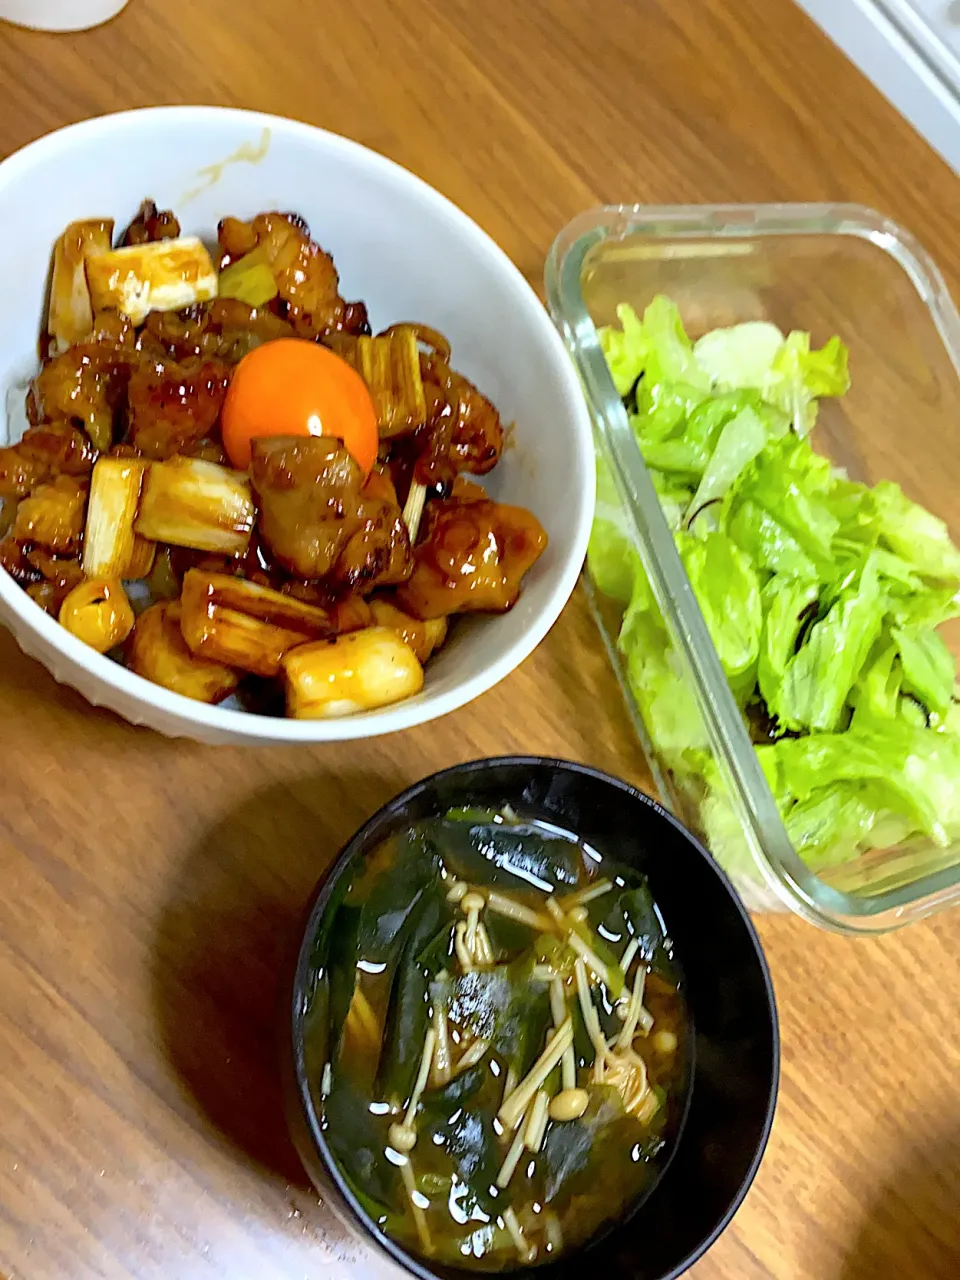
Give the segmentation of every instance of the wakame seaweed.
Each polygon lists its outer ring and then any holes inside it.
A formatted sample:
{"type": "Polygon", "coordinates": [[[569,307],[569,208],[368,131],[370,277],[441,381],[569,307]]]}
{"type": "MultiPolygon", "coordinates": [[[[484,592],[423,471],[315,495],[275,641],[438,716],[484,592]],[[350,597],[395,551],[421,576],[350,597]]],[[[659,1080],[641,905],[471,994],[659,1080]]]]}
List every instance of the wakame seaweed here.
{"type": "Polygon", "coordinates": [[[331,1154],[375,1224],[412,1253],[450,1264],[496,1270],[545,1261],[587,1242],[651,1188],[684,1108],[690,1038],[680,963],[644,877],[551,827],[506,811],[463,809],[409,826],[375,849],[336,897],[320,925],[315,955],[318,976],[306,1025],[317,1038],[306,1057],[320,1077],[316,1089],[331,1154]]]}

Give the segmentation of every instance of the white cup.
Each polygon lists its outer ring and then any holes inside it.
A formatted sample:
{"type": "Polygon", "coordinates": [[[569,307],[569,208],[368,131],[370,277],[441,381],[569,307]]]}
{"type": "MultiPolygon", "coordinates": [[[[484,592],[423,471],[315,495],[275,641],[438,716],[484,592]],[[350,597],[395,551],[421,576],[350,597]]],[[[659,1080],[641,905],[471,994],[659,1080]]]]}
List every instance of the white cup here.
{"type": "Polygon", "coordinates": [[[50,31],[78,31],[96,26],[115,16],[125,7],[127,0],[0,0],[0,20],[5,20],[21,26],[50,31]]]}

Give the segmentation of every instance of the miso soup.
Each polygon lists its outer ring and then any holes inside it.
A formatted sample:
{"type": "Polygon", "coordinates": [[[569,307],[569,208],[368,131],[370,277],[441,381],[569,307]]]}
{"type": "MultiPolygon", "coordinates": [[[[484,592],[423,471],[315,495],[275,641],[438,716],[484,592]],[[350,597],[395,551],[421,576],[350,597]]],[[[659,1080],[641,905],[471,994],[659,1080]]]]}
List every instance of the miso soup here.
{"type": "Polygon", "coordinates": [[[306,1024],[308,1056],[328,1148],[360,1204],[378,1228],[405,1249],[426,1259],[489,1271],[543,1264],[592,1240],[634,1209],[652,1188],[672,1144],[685,1108],[692,1038],[684,1000],[682,971],[663,920],[643,877],[554,827],[505,812],[460,810],[410,827],[378,847],[352,877],[338,886],[321,922],[315,953],[315,985],[306,1024]]]}

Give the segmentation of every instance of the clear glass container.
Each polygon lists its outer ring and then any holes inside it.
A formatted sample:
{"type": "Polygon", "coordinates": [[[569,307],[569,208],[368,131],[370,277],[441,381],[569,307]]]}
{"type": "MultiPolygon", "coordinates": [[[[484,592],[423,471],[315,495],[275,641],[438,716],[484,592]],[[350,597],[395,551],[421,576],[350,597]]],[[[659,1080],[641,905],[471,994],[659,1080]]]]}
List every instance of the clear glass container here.
{"type": "MultiPolygon", "coordinates": [[[[616,304],[627,301],[640,310],[659,292],[675,299],[691,336],[746,320],[770,319],[782,329],[809,329],[817,346],[837,333],[850,349],[851,391],[840,400],[822,402],[813,445],[857,481],[895,480],[911,498],[945,520],[960,544],[960,319],[936,265],[910,235],[881,215],[856,205],[605,207],[582,214],[560,234],[545,269],[548,306],[577,366],[594,424],[599,459],[613,479],[613,494],[605,494],[637,549],[668,638],[664,659],[680,677],[699,725],[697,749],[708,753],[712,802],[730,806],[723,849],[708,841],[752,909],[792,909],[813,923],[845,933],[875,933],[896,927],[960,900],[960,840],[944,847],[923,836],[870,852],[816,875],[795,851],[725,676],[598,343],[596,326],[614,322],[616,304]]],[[[703,792],[677,782],[661,724],[645,724],[633,697],[617,641],[625,609],[590,584],[594,611],[665,801],[695,832],[704,836],[703,792]]],[[[955,655],[960,654],[960,623],[951,623],[942,632],[955,655]]]]}

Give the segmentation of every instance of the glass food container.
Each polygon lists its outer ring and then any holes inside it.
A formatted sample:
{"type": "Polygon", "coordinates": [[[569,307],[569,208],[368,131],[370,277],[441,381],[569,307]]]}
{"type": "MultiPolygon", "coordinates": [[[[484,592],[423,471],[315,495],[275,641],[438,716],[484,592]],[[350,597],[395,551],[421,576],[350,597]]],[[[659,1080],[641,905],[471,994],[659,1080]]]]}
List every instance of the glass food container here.
{"type": "MultiPolygon", "coordinates": [[[[960,538],[960,318],[936,266],[911,236],[879,214],[858,206],[801,204],[710,207],[604,207],[583,214],[560,233],[545,269],[548,304],[578,369],[594,423],[599,465],[608,478],[598,504],[634,544],[662,620],[658,652],[680,683],[688,742],[671,733],[682,720],[668,705],[646,724],[630,689],[628,661],[616,646],[626,604],[603,594],[587,574],[594,611],[664,799],[702,837],[754,910],[790,908],[815,924],[849,934],[881,932],[917,919],[960,899],[960,840],[944,845],[922,836],[866,853],[816,874],[803,863],[790,839],[723,670],[598,343],[596,326],[614,322],[617,303],[628,302],[640,311],[659,292],[675,299],[691,337],[746,320],[771,320],[783,330],[810,330],[815,346],[837,333],[850,350],[851,390],[839,400],[823,400],[812,444],[857,481],[894,480],[913,499],[947,522],[956,543],[960,538]],[[676,766],[687,750],[706,764],[694,776],[676,766]]],[[[960,655],[960,622],[941,629],[951,651],[960,655]]]]}

